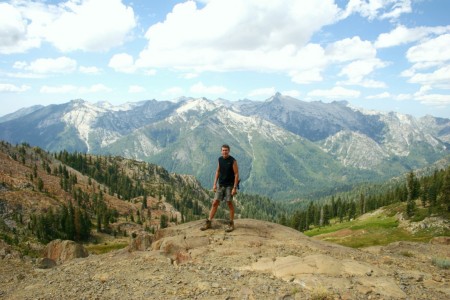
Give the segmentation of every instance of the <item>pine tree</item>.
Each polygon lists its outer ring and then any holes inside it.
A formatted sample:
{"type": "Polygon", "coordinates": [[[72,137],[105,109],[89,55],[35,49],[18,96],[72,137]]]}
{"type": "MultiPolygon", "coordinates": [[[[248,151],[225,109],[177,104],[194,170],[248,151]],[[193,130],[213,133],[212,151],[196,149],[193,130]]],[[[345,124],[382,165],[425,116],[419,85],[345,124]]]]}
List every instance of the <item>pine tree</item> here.
{"type": "Polygon", "coordinates": [[[162,229],[168,227],[168,217],[164,214],[162,214],[160,220],[160,228],[162,229]]]}
{"type": "Polygon", "coordinates": [[[442,202],[443,204],[446,208],[449,213],[450,211],[450,167],[448,167],[446,172],[445,175],[441,193],[442,195],[442,202]]]}

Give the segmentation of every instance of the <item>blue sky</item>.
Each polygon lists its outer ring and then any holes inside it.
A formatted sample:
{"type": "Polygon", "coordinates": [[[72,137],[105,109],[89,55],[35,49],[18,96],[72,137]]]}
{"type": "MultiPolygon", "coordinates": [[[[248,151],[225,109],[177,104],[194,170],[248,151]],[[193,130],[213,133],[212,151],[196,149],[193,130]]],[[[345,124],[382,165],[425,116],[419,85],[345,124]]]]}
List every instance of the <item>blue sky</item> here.
{"type": "Polygon", "coordinates": [[[352,106],[383,111],[395,111],[420,117],[429,114],[450,119],[450,0],[320,0],[310,1],[288,0],[210,0],[188,1],[162,0],[100,0],[32,1],[14,0],[0,2],[0,116],[37,104],[46,105],[66,102],[80,98],[90,102],[107,101],[114,105],[150,99],[169,100],[182,96],[232,100],[247,99],[263,101],[277,92],[306,101],[324,101],[347,100],[352,106]]]}

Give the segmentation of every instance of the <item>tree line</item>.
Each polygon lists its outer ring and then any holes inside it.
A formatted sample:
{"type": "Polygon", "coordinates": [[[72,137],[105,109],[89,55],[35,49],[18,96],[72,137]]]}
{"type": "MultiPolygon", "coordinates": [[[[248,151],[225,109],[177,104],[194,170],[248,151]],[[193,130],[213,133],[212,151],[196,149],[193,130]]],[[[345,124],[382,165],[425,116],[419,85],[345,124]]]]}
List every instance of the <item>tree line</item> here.
{"type": "Polygon", "coordinates": [[[410,218],[414,217],[418,208],[416,203],[420,201],[422,208],[428,208],[428,215],[447,215],[450,211],[450,166],[445,169],[437,170],[429,176],[418,177],[412,170],[407,174],[404,179],[397,183],[387,186],[371,186],[363,188],[359,188],[359,192],[355,195],[355,191],[342,194],[336,197],[335,195],[323,201],[310,201],[306,208],[298,209],[291,214],[287,213],[281,215],[278,221],[279,223],[296,229],[300,231],[306,231],[313,227],[330,225],[330,219],[335,219],[340,222],[349,221],[356,218],[361,215],[387,205],[399,202],[406,202],[406,216],[410,218]]]}

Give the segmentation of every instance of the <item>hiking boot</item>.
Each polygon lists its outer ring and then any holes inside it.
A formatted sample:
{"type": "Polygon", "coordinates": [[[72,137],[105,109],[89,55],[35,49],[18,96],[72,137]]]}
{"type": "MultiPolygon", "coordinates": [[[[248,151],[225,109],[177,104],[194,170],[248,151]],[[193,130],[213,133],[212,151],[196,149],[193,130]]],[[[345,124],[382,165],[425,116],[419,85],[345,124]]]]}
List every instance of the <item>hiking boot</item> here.
{"type": "Polygon", "coordinates": [[[211,224],[211,220],[208,220],[207,218],[206,223],[199,229],[203,231],[211,228],[212,227],[211,224]]]}
{"type": "Polygon", "coordinates": [[[230,221],[226,228],[225,229],[226,232],[232,232],[234,229],[234,221],[230,221]]]}

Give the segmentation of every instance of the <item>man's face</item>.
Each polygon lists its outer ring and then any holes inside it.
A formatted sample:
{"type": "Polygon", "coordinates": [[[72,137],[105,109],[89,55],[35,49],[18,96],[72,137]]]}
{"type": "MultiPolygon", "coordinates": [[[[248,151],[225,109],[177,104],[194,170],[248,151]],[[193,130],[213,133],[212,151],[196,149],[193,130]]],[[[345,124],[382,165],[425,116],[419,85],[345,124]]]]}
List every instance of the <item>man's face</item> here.
{"type": "Polygon", "coordinates": [[[221,149],[222,155],[225,159],[226,158],[229,156],[229,149],[224,147],[222,147],[222,151],[221,149]]]}

